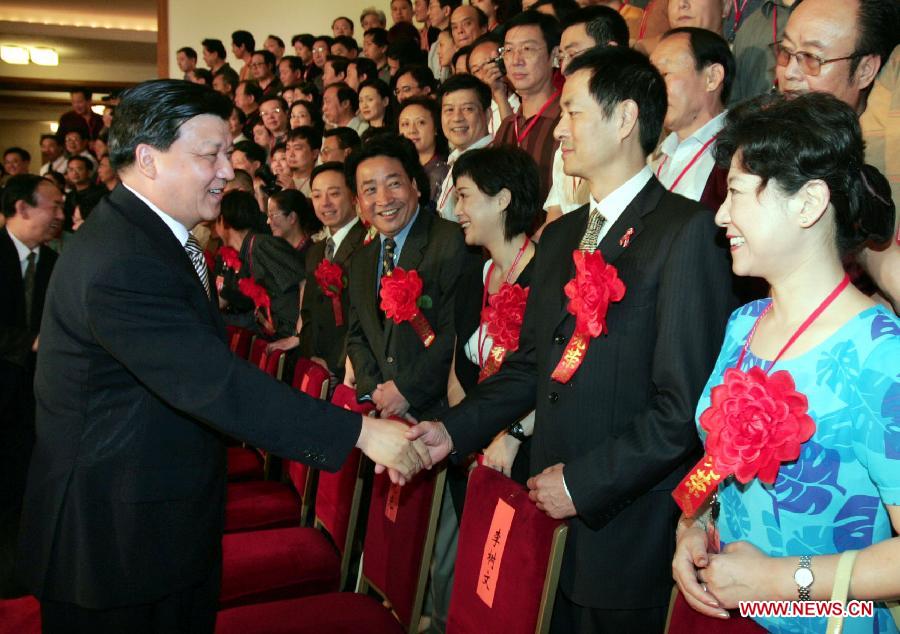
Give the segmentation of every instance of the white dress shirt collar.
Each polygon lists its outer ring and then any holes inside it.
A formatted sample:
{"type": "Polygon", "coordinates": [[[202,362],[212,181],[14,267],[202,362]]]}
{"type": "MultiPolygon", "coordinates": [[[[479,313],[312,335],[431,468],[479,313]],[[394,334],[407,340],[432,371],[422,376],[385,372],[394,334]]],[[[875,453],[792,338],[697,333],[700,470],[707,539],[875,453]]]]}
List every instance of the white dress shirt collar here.
{"type": "Polygon", "coordinates": [[[596,201],[592,194],[590,198],[590,210],[597,208],[606,219],[599,236],[598,244],[622,214],[628,206],[653,176],[652,170],[646,166],[600,201],[596,201]]]}
{"type": "Polygon", "coordinates": [[[36,246],[35,248],[31,249],[16,237],[13,232],[8,229],[6,230],[11,239],[16,249],[21,269],[21,273],[23,276],[27,267],[27,261],[29,254],[34,253],[36,254],[35,262],[35,266],[40,256],[40,245],[36,246]]]}
{"type": "Polygon", "coordinates": [[[332,235],[330,229],[326,231],[327,235],[333,240],[335,247],[335,255],[342,242],[351,230],[359,220],[358,217],[354,217],[353,219],[333,234],[332,235]]]}
{"type": "Polygon", "coordinates": [[[145,197],[124,183],[123,186],[140,200],[146,204],[169,228],[183,248],[188,239],[189,232],[186,227],[166,213],[145,197]]]}

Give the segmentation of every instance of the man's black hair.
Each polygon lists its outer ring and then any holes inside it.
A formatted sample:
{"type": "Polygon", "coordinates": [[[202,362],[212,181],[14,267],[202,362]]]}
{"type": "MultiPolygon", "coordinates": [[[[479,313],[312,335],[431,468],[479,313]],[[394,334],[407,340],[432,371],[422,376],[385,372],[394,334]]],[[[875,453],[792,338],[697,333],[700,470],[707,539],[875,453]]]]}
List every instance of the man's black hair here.
{"type": "Polygon", "coordinates": [[[209,52],[216,54],[221,60],[225,60],[228,57],[223,43],[220,39],[207,38],[201,41],[202,46],[209,52]]]}
{"type": "Polygon", "coordinates": [[[33,174],[20,174],[9,178],[5,186],[2,191],[2,198],[0,198],[0,205],[2,205],[2,213],[7,218],[13,217],[16,213],[15,205],[18,201],[23,200],[30,206],[37,206],[36,191],[39,185],[44,182],[50,182],[40,176],[33,174]]]}
{"type": "Polygon", "coordinates": [[[561,31],[564,31],[570,27],[583,24],[586,32],[596,45],[605,46],[613,43],[621,47],[629,47],[629,33],[627,23],[619,12],[607,6],[601,5],[593,5],[581,8],[569,14],[567,18],[561,21],[561,31]]]}
{"type": "Polygon", "coordinates": [[[526,10],[514,16],[504,24],[504,33],[507,35],[512,28],[527,26],[535,26],[539,27],[549,55],[555,47],[559,45],[561,34],[560,22],[554,17],[535,10],[526,10]]]}
{"type": "Polygon", "coordinates": [[[492,97],[490,88],[483,82],[473,75],[467,74],[454,74],[441,84],[438,94],[439,101],[443,101],[443,98],[448,94],[462,90],[470,90],[475,93],[483,109],[486,110],[491,106],[492,97]]]}
{"type": "Polygon", "coordinates": [[[419,191],[419,204],[423,209],[430,199],[430,187],[428,177],[420,162],[416,148],[410,140],[392,133],[386,133],[371,137],[361,148],[358,152],[351,153],[346,164],[345,173],[349,187],[353,192],[357,192],[356,172],[359,165],[367,160],[382,156],[391,158],[400,162],[410,180],[415,182],[419,191]]]}
{"type": "Polygon", "coordinates": [[[341,150],[351,149],[351,151],[358,149],[361,144],[359,135],[354,129],[344,126],[323,131],[323,138],[337,137],[339,146],[341,150]]]}
{"type": "Polygon", "coordinates": [[[188,46],[180,48],[175,53],[183,53],[187,57],[195,61],[199,58],[196,50],[188,46]]]}
{"type": "Polygon", "coordinates": [[[236,30],[231,35],[232,43],[238,46],[242,46],[247,51],[252,53],[255,49],[255,38],[249,31],[243,30],[236,30]]]}

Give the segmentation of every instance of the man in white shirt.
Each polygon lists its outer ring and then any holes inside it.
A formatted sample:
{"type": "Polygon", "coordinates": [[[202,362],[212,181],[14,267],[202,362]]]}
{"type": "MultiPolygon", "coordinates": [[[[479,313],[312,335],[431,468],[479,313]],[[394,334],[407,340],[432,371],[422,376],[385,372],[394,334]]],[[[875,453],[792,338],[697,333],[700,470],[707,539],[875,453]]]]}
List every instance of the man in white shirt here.
{"type": "Polygon", "coordinates": [[[450,77],[441,87],[439,94],[441,109],[441,123],[444,134],[454,149],[448,157],[448,164],[451,168],[442,184],[440,193],[437,199],[437,212],[443,218],[457,222],[455,211],[456,195],[454,190],[452,176],[452,166],[460,155],[469,150],[484,147],[491,143],[492,137],[488,132],[488,124],[490,116],[491,92],[487,85],[472,75],[458,74],[450,77]]]}
{"type": "Polygon", "coordinates": [[[357,115],[359,102],[357,93],[345,83],[339,82],[330,85],[324,89],[322,113],[327,128],[348,127],[354,130],[360,135],[370,126],[357,115]]]}
{"type": "Polygon", "coordinates": [[[664,127],[671,132],[661,144],[658,156],[650,163],[663,186],[690,199],[699,201],[713,211],[717,210],[726,196],[727,170],[715,166],[715,139],[725,122],[726,114],[725,108],[734,78],[735,61],[727,42],[720,36],[708,30],[694,27],[681,27],[666,32],[651,55],[651,61],[660,71],[666,81],[668,105],[664,127]]]}
{"type": "Polygon", "coordinates": [[[51,134],[41,135],[41,140],[40,144],[42,157],[45,161],[41,166],[38,174],[44,177],[50,170],[61,174],[65,171],[67,159],[57,136],[51,134]]]}

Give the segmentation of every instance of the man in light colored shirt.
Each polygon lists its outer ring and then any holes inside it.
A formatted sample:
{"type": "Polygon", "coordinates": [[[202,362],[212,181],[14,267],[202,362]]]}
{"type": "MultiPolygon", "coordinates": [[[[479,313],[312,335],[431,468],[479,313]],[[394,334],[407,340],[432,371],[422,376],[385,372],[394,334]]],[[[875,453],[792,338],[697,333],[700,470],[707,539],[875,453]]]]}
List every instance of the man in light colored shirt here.
{"type": "Polygon", "coordinates": [[[518,95],[511,89],[507,81],[505,67],[502,61],[501,52],[503,41],[500,35],[495,32],[489,32],[478,38],[473,44],[466,62],[470,73],[474,75],[491,88],[492,95],[491,112],[488,129],[489,133],[493,137],[503,119],[512,114],[520,107],[520,101],[518,95]]]}
{"type": "Polygon", "coordinates": [[[338,82],[327,87],[323,94],[323,105],[322,110],[327,128],[346,127],[353,128],[360,136],[369,126],[357,115],[358,105],[358,94],[344,82],[338,82]]]}
{"type": "Polygon", "coordinates": [[[651,163],[661,183],[671,191],[700,202],[713,211],[717,210],[727,194],[726,187],[727,170],[715,166],[715,140],[725,121],[725,108],[733,81],[735,65],[734,58],[726,41],[720,36],[708,30],[694,27],[681,27],[666,32],[651,55],[651,61],[660,71],[666,82],[668,102],[665,125],[671,132],[661,145],[659,154],[651,163]]]}
{"type": "Polygon", "coordinates": [[[441,87],[439,94],[441,109],[441,123],[444,134],[454,149],[448,157],[448,164],[451,168],[442,184],[440,193],[437,199],[437,211],[440,216],[448,220],[457,221],[455,212],[456,195],[452,178],[452,166],[460,155],[468,150],[484,147],[491,143],[492,138],[488,131],[488,124],[490,116],[491,92],[487,85],[472,75],[458,74],[450,77],[441,87]]]}
{"type": "MultiPolygon", "coordinates": [[[[450,18],[454,9],[460,6],[460,0],[429,0],[428,5],[428,19],[431,26],[441,31],[450,29],[450,18]]],[[[436,40],[430,47],[428,55],[428,66],[432,71],[436,78],[441,78],[441,66],[439,62],[438,49],[438,43],[436,40]]]]}

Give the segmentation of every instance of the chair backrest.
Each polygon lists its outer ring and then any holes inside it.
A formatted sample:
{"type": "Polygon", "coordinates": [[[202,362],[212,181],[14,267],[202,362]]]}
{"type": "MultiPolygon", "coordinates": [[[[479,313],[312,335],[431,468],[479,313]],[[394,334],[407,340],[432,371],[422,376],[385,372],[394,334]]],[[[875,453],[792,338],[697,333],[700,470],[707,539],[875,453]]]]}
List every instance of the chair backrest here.
{"type": "Polygon", "coordinates": [[[250,363],[264,370],[265,368],[265,364],[266,348],[270,342],[260,337],[257,336],[253,338],[248,359],[250,363]]]}
{"type": "MultiPolygon", "coordinates": [[[[293,387],[314,398],[325,399],[328,392],[330,375],[327,370],[305,358],[299,358],[295,367],[293,387]]],[[[297,492],[301,499],[301,525],[307,525],[311,507],[312,494],[316,486],[314,474],[316,472],[303,463],[288,460],[284,462],[287,476],[297,492]]]]}
{"type": "Polygon", "coordinates": [[[470,474],[460,528],[452,594],[446,630],[448,634],[472,632],[548,632],[567,530],[565,522],[551,518],[535,506],[524,487],[498,472],[480,465],[470,474]]]}
{"type": "MultiPolygon", "coordinates": [[[[362,493],[364,486],[362,453],[357,449],[353,449],[341,469],[334,473],[320,471],[316,490],[315,513],[315,525],[328,532],[341,554],[341,587],[344,587],[352,553],[352,544],[355,536],[362,493]]],[[[357,403],[355,390],[345,385],[337,385],[331,401],[336,406],[364,415],[370,413],[375,407],[370,403],[357,403]]]]}
{"type": "Polygon", "coordinates": [[[253,337],[252,332],[246,329],[235,326],[227,326],[226,328],[230,349],[240,358],[248,359],[250,355],[251,341],[253,337]]]}
{"type": "Polygon", "coordinates": [[[272,342],[258,337],[253,339],[249,356],[249,361],[271,376],[280,380],[282,377],[284,362],[284,350],[279,350],[267,351],[268,345],[272,342]]]}
{"type": "Polygon", "coordinates": [[[444,488],[445,464],[420,473],[402,487],[392,484],[386,472],[374,477],[364,545],[364,551],[359,591],[365,592],[371,587],[389,601],[398,619],[407,632],[415,632],[419,622],[434,544],[434,539],[444,488]]]}

